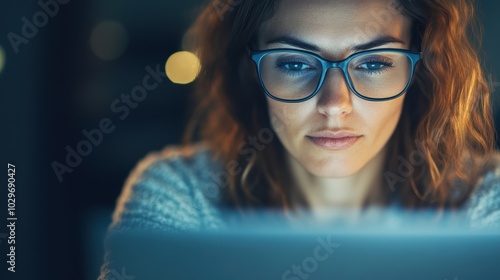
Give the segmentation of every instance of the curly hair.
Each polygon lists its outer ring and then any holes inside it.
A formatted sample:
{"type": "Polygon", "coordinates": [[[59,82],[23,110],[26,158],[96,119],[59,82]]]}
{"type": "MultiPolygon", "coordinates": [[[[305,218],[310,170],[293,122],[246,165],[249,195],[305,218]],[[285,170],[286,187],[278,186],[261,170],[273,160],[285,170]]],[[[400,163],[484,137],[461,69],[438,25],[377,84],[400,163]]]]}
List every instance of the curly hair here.
{"type": "MultiPolygon", "coordinates": [[[[412,20],[412,49],[423,52],[423,61],[417,68],[414,80],[405,98],[402,115],[396,128],[388,143],[388,154],[383,175],[387,181],[386,195],[397,198],[405,207],[456,207],[461,205],[470,195],[484,171],[495,148],[494,144],[495,136],[489,89],[477,53],[479,46],[481,29],[476,17],[473,2],[466,0],[390,0],[397,4],[398,11],[412,20]]],[[[285,163],[285,150],[277,137],[259,148],[249,149],[246,142],[269,131],[272,121],[268,115],[265,97],[260,86],[244,66],[249,60],[246,55],[246,46],[254,42],[256,32],[260,25],[274,15],[279,0],[215,0],[210,3],[198,17],[191,30],[195,40],[196,51],[201,61],[202,67],[193,97],[193,114],[184,136],[184,144],[201,141],[207,144],[215,158],[226,164],[227,181],[220,187],[232,207],[251,209],[260,207],[275,208],[286,211],[297,207],[292,201],[289,178],[285,163]]]]}

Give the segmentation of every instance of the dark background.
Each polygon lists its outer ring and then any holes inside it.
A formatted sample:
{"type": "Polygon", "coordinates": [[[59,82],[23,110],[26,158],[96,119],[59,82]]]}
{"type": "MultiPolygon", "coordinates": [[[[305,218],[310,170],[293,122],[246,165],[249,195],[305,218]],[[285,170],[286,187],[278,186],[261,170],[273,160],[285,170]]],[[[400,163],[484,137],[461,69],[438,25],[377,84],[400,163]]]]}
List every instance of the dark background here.
{"type": "MultiPolygon", "coordinates": [[[[59,5],[59,9],[27,44],[20,44],[18,54],[13,49],[7,36],[11,32],[21,35],[24,17],[32,21],[33,15],[42,9],[35,1],[3,1],[0,5],[0,45],[5,55],[5,64],[0,73],[0,86],[2,113],[1,143],[3,172],[7,173],[7,163],[16,164],[16,272],[13,279],[95,279],[98,275],[98,266],[102,260],[101,239],[125,179],[137,162],[149,152],[180,141],[187,117],[188,94],[193,86],[172,84],[167,78],[121,122],[109,107],[123,93],[129,94],[133,87],[142,83],[146,66],[164,65],[169,55],[181,50],[184,33],[202,6],[203,0],[177,1],[168,0],[160,1],[74,0],[64,5],[59,5]],[[104,135],[103,141],[70,173],[65,173],[63,182],[59,182],[51,166],[54,161],[64,163],[68,145],[74,148],[82,140],[86,139],[81,130],[95,130],[102,118],[110,118],[116,128],[112,133],[104,135]],[[106,20],[118,21],[127,33],[128,43],[124,52],[119,58],[109,61],[98,58],[89,46],[93,27],[106,20]]],[[[485,28],[482,57],[493,87],[496,101],[500,84],[499,1],[479,1],[479,9],[485,28]]],[[[6,183],[0,189],[0,279],[5,279],[7,244],[1,234],[6,232],[6,183]]]]}

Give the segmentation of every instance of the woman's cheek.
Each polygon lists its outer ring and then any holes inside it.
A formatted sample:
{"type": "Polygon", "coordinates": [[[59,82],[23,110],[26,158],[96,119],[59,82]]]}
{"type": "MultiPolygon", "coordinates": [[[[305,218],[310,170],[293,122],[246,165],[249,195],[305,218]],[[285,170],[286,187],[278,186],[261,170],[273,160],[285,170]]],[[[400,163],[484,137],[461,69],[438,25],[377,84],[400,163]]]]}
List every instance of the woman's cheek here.
{"type": "Polygon", "coordinates": [[[286,129],[291,127],[296,122],[297,118],[297,111],[292,108],[289,104],[284,103],[280,104],[272,104],[277,102],[272,100],[269,105],[270,118],[273,129],[278,133],[283,133],[286,129]]]}
{"type": "Polygon", "coordinates": [[[270,120],[272,128],[273,131],[279,135],[285,130],[285,125],[286,125],[279,116],[272,112],[270,114],[270,120]]]}
{"type": "Polygon", "coordinates": [[[402,102],[390,102],[390,104],[385,104],[385,106],[378,106],[377,110],[373,110],[375,107],[372,107],[372,111],[371,109],[364,112],[372,112],[365,115],[365,120],[372,132],[376,134],[378,139],[383,138],[384,140],[388,140],[392,134],[399,120],[401,114],[402,108],[402,102]]]}

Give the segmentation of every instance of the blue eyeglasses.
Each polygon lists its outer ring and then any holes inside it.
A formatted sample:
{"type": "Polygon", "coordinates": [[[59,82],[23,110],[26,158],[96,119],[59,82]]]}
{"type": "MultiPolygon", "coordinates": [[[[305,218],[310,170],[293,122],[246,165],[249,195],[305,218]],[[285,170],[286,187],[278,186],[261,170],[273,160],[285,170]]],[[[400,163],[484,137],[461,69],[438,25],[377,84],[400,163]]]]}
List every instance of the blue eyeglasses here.
{"type": "Polygon", "coordinates": [[[417,63],[422,59],[422,53],[408,50],[384,48],[358,52],[340,61],[328,61],[313,53],[294,49],[273,49],[261,51],[249,51],[249,55],[256,65],[260,82],[267,96],[277,101],[293,103],[304,102],[315,96],[322,86],[327,72],[331,68],[340,68],[350,89],[360,98],[369,101],[385,101],[397,98],[407,91],[412,81],[417,63]]]}

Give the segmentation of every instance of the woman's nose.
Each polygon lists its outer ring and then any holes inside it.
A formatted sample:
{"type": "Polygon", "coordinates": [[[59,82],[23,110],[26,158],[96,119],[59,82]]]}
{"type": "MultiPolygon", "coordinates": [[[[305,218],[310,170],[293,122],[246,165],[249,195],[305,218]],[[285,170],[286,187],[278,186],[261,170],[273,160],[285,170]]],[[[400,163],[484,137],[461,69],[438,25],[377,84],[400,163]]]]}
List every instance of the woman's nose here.
{"type": "Polygon", "coordinates": [[[341,69],[333,68],[334,69],[329,69],[325,76],[325,79],[318,93],[317,109],[321,113],[330,116],[340,115],[340,116],[348,114],[352,111],[352,97],[351,90],[345,78],[341,69]]]}

